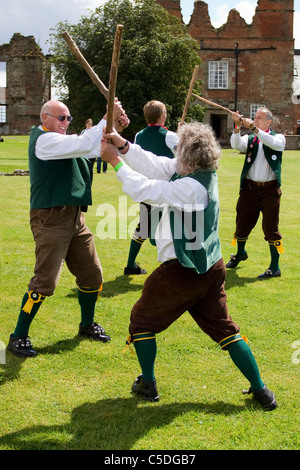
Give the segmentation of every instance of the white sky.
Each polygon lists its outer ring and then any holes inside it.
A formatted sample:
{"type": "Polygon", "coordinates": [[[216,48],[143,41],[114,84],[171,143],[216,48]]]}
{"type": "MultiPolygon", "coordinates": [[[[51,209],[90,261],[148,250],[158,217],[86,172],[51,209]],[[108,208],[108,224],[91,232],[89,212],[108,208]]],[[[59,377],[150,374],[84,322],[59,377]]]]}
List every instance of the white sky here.
{"type": "MultiPolygon", "coordinates": [[[[50,29],[55,27],[59,22],[67,20],[70,24],[77,24],[81,16],[88,14],[88,9],[93,10],[98,6],[107,2],[107,0],[10,0],[1,8],[0,45],[9,43],[14,33],[19,33],[25,36],[33,35],[40,46],[44,54],[47,54],[49,45],[45,42],[49,39],[50,29]]],[[[257,3],[257,0],[206,0],[213,26],[217,28],[226,22],[229,11],[233,8],[237,9],[248,24],[251,24],[257,3]]],[[[300,0],[294,0],[294,26],[295,48],[300,49],[300,0]]],[[[188,24],[194,6],[194,0],[181,0],[181,7],[184,20],[188,24]]],[[[2,82],[0,70],[0,82],[2,82]]]]}
{"type": "MultiPolygon", "coordinates": [[[[72,24],[77,24],[81,16],[87,14],[87,9],[93,10],[98,6],[107,2],[106,0],[10,0],[0,7],[1,9],[0,44],[9,43],[14,33],[20,33],[25,36],[33,35],[40,46],[44,54],[48,52],[48,46],[46,42],[49,37],[50,29],[55,27],[61,21],[67,21],[72,24]]],[[[229,11],[233,8],[236,8],[247,23],[251,23],[255,10],[257,4],[257,0],[206,0],[213,26],[219,27],[226,22],[229,11]]],[[[294,34],[296,41],[295,47],[300,49],[300,0],[294,0],[295,20],[294,34]]],[[[185,22],[188,22],[194,6],[194,0],[181,0],[181,4],[182,12],[185,22]]]]}

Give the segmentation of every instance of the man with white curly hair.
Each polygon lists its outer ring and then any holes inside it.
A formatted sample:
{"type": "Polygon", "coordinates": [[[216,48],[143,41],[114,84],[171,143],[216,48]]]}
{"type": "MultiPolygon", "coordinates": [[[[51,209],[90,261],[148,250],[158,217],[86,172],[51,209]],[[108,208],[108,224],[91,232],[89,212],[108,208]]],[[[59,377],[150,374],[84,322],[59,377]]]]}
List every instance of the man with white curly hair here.
{"type": "Polygon", "coordinates": [[[118,180],[122,182],[124,192],[137,202],[145,201],[153,207],[151,226],[160,264],[147,279],[140,298],[132,308],[129,329],[128,345],[133,342],[142,372],[133,383],[132,392],[149,401],[159,401],[154,369],[156,354],[156,335],[166,329],[184,313],[188,311],[200,328],[224,349],[228,351],[234,363],[249,381],[251,386],[250,391],[263,407],[270,410],[277,407],[274,393],[269,390],[261,379],[257,364],[244,336],[240,335],[240,328],[229,316],[224,286],[226,269],[222,257],[218,233],[219,221],[219,211],[217,171],[221,151],[210,126],[194,122],[183,126],[179,130],[179,141],[177,149],[177,158],[159,157],[144,150],[138,145],[129,143],[115,131],[109,134],[104,133],[101,148],[101,157],[114,167],[118,180]]]}

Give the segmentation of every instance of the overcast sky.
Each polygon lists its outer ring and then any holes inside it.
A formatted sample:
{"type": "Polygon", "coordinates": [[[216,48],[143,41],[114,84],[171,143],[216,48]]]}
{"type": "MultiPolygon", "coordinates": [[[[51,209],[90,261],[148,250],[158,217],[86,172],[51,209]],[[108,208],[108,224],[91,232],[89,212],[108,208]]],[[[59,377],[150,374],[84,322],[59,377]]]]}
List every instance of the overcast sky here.
{"type": "MultiPolygon", "coordinates": [[[[66,21],[71,24],[77,24],[82,16],[86,16],[90,10],[94,11],[96,7],[108,2],[107,0],[8,0],[1,7],[0,45],[9,43],[14,33],[19,33],[25,36],[33,36],[45,55],[48,53],[49,43],[47,43],[52,29],[60,22],[66,21]]],[[[252,20],[257,4],[257,0],[206,0],[208,7],[211,20],[214,27],[218,28],[227,22],[228,12],[235,7],[248,24],[252,24],[252,20]]],[[[294,0],[294,28],[295,48],[300,49],[300,0],[294,0]]],[[[181,8],[184,21],[187,24],[193,11],[194,5],[194,0],[181,0],[181,8]]],[[[0,86],[6,86],[6,77],[4,65],[0,63],[0,86]]]]}
{"type": "MultiPolygon", "coordinates": [[[[88,9],[93,10],[98,6],[107,2],[107,0],[28,0],[9,0],[6,2],[2,1],[1,12],[0,44],[9,43],[14,33],[20,33],[25,36],[33,35],[45,55],[48,51],[49,44],[46,43],[50,33],[50,29],[55,27],[59,22],[67,20],[71,24],[77,24],[81,16],[88,14],[88,9]]],[[[232,8],[236,8],[249,25],[252,21],[252,18],[255,12],[255,8],[257,4],[257,0],[207,0],[211,20],[214,27],[219,27],[226,22],[228,13],[232,8]]],[[[300,0],[294,0],[295,18],[294,34],[296,41],[294,46],[300,50],[300,0]]],[[[181,0],[182,13],[185,21],[187,24],[193,10],[194,0],[181,0]]]]}

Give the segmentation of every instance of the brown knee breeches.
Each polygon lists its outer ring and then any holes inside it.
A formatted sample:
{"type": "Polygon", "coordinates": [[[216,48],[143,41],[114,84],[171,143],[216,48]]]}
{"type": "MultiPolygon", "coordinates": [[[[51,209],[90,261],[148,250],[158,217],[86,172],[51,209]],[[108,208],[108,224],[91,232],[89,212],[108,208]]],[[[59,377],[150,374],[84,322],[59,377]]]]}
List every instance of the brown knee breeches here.
{"type": "Polygon", "coordinates": [[[77,286],[84,287],[96,288],[100,286],[102,282],[102,268],[96,252],[93,235],[85,224],[84,216],[79,207],[73,206],[63,206],[46,209],[30,210],[30,223],[36,246],[36,260],[34,273],[34,277],[30,280],[29,289],[46,296],[52,295],[58,282],[62,267],[65,260],[70,271],[76,278],[77,286]]]}
{"type": "Polygon", "coordinates": [[[280,188],[277,188],[275,181],[270,184],[263,186],[255,185],[249,180],[245,180],[239,196],[236,208],[236,225],[235,238],[246,239],[257,223],[260,213],[262,213],[262,226],[266,242],[267,241],[272,241],[279,240],[282,238],[278,228],[279,220],[279,215],[281,192],[280,188]]]}
{"type": "Polygon", "coordinates": [[[220,259],[206,274],[198,274],[191,269],[183,267],[177,260],[161,264],[146,280],[141,296],[132,309],[129,330],[131,335],[141,332],[161,332],[182,315],[185,311],[189,312],[202,330],[218,343],[223,339],[239,332],[239,328],[229,316],[226,301],[227,297],[224,289],[225,271],[224,260],[220,259]]]}

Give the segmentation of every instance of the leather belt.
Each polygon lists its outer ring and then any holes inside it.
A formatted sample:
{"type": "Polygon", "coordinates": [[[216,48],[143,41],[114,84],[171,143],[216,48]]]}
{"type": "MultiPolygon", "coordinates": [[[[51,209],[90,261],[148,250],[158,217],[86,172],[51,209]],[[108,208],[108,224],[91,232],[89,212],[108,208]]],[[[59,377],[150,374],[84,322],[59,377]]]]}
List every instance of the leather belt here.
{"type": "Polygon", "coordinates": [[[276,180],[269,181],[265,182],[258,182],[248,179],[244,179],[245,183],[249,185],[249,187],[253,186],[254,187],[263,187],[272,186],[276,185],[276,180]]]}

